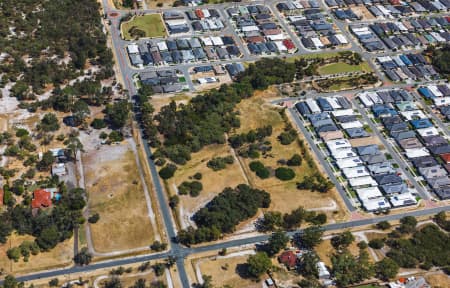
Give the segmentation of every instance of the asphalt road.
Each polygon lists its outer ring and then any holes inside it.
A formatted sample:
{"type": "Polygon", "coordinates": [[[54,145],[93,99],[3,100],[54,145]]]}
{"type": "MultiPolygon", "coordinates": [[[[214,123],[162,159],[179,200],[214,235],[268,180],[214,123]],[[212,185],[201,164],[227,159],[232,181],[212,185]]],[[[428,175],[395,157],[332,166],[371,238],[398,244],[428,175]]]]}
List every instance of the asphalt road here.
{"type": "MultiPolygon", "coordinates": [[[[19,281],[29,281],[44,278],[48,278],[68,275],[76,273],[93,271],[98,269],[111,268],[119,266],[137,263],[141,263],[152,260],[165,259],[170,256],[185,257],[192,254],[203,252],[214,251],[226,248],[238,247],[244,245],[252,245],[266,240],[271,236],[266,234],[242,239],[234,240],[192,248],[186,248],[180,247],[176,250],[173,249],[165,253],[153,254],[110,260],[91,264],[87,266],[77,266],[69,268],[41,272],[15,277],[19,281]]],[[[375,224],[381,221],[389,221],[398,220],[406,216],[412,216],[416,217],[436,214],[442,211],[450,211],[450,205],[446,206],[438,207],[423,210],[413,211],[392,215],[387,215],[374,218],[351,221],[347,222],[330,224],[322,227],[326,231],[331,231],[358,227],[375,224]]],[[[291,236],[304,230],[301,229],[287,233],[291,236]]],[[[189,284],[183,283],[183,287],[190,288],[189,284]]],[[[0,280],[0,286],[4,282],[0,280]]]]}

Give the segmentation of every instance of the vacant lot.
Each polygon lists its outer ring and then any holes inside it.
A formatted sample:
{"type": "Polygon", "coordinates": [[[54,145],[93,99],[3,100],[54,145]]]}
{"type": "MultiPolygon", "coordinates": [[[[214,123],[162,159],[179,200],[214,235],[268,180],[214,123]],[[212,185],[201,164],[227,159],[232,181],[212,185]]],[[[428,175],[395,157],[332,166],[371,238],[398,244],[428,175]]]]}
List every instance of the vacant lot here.
{"type": "Polygon", "coordinates": [[[186,226],[182,223],[188,223],[189,216],[205,205],[211,199],[222,191],[225,187],[234,187],[238,185],[247,183],[245,178],[239,165],[235,160],[233,164],[226,166],[224,170],[214,171],[207,167],[207,162],[215,157],[223,157],[232,155],[232,151],[226,143],[221,145],[211,145],[206,147],[199,152],[192,154],[192,159],[184,165],[179,167],[174,176],[168,182],[172,194],[176,194],[176,188],[184,181],[192,181],[191,177],[198,172],[202,174],[202,179],[198,180],[203,184],[203,189],[198,197],[192,197],[188,195],[180,195],[180,213],[182,226],[186,226]]]}
{"type": "Polygon", "coordinates": [[[339,73],[360,72],[367,72],[371,71],[371,70],[367,62],[362,62],[361,64],[357,65],[351,65],[343,62],[339,62],[337,63],[333,63],[322,66],[318,68],[318,71],[319,75],[337,74],[339,73]]]}
{"type": "Polygon", "coordinates": [[[261,282],[256,282],[250,279],[246,279],[245,277],[242,277],[245,270],[245,264],[247,260],[248,256],[245,255],[241,256],[222,258],[208,258],[199,260],[193,263],[199,271],[197,271],[197,275],[200,272],[200,275],[208,275],[212,276],[212,282],[215,287],[221,287],[227,285],[231,287],[245,287],[252,288],[261,287],[261,282]]]}
{"type": "Polygon", "coordinates": [[[91,213],[100,213],[100,219],[97,223],[90,226],[95,250],[99,252],[109,252],[146,246],[152,243],[154,237],[153,228],[149,219],[145,196],[141,180],[133,152],[127,143],[115,146],[105,146],[88,154],[83,158],[86,186],[89,198],[89,206],[91,213]]]}
{"type": "Polygon", "coordinates": [[[442,287],[442,288],[446,287],[450,287],[450,279],[448,276],[443,273],[437,273],[439,274],[435,274],[429,275],[425,277],[427,281],[431,286],[432,287],[442,287]]]}
{"type": "MultiPolygon", "coordinates": [[[[326,240],[323,240],[319,245],[315,247],[315,251],[321,260],[322,261],[329,267],[331,267],[331,259],[332,255],[336,252],[334,248],[331,244],[330,238],[326,240]]],[[[359,243],[359,239],[355,237],[356,238],[354,242],[348,247],[348,249],[352,255],[356,256],[359,255],[359,249],[357,246],[358,241],[359,243]]],[[[370,253],[369,254],[369,258],[373,260],[370,253]]]]}
{"type": "MultiPolygon", "coordinates": [[[[272,203],[269,210],[274,210],[282,212],[289,212],[294,209],[303,206],[308,209],[316,209],[322,207],[330,207],[337,203],[337,210],[342,211],[335,191],[323,193],[299,190],[296,187],[296,183],[302,180],[305,175],[311,175],[317,171],[317,167],[309,167],[304,158],[301,166],[295,167],[290,167],[296,172],[296,177],[292,180],[283,182],[274,177],[275,176],[263,180],[256,176],[248,167],[249,163],[254,159],[244,158],[240,158],[242,162],[251,183],[256,187],[265,190],[271,194],[272,203]]],[[[277,92],[273,89],[262,92],[258,92],[252,98],[243,100],[237,105],[241,116],[241,126],[236,133],[242,133],[266,125],[272,125],[273,129],[272,135],[266,139],[272,143],[272,149],[266,157],[261,157],[257,160],[261,161],[264,165],[274,169],[280,166],[277,162],[280,160],[286,160],[290,158],[295,154],[301,154],[301,148],[297,141],[295,141],[288,145],[282,145],[277,138],[284,129],[287,121],[290,120],[285,120],[280,112],[281,110],[266,102],[269,99],[275,97],[277,92]]],[[[345,216],[341,213],[332,215],[337,218],[345,216]]]]}
{"type": "Polygon", "coordinates": [[[141,37],[135,37],[136,33],[133,33],[133,30],[138,33],[142,33],[143,34],[142,38],[162,37],[166,36],[166,29],[160,14],[148,14],[146,15],[133,17],[130,21],[121,23],[121,29],[122,37],[126,40],[132,40],[141,37]]]}
{"type": "Polygon", "coordinates": [[[73,238],[57,245],[55,248],[48,252],[39,253],[39,254],[35,256],[31,255],[28,262],[24,262],[21,258],[18,262],[10,261],[6,255],[6,251],[11,247],[17,247],[24,241],[34,241],[34,237],[27,235],[20,235],[14,234],[9,237],[7,244],[0,245],[0,271],[3,270],[7,273],[16,274],[23,273],[27,273],[38,270],[55,268],[70,265],[73,257],[73,238]]]}

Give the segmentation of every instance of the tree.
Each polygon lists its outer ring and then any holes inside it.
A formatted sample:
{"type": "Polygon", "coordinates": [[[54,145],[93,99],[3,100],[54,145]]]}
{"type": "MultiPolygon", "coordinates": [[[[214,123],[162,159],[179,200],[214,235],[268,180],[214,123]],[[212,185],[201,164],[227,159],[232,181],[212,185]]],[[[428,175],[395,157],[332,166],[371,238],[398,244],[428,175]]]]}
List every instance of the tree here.
{"type": "Polygon", "coordinates": [[[308,227],[305,229],[303,231],[299,236],[299,242],[298,244],[303,247],[310,249],[312,249],[316,246],[322,242],[323,229],[319,226],[310,226],[312,227],[308,227]]]}
{"type": "Polygon", "coordinates": [[[42,160],[37,163],[36,168],[40,171],[48,171],[55,160],[55,158],[52,153],[51,151],[46,151],[42,156],[42,160]]]}
{"type": "Polygon", "coordinates": [[[39,246],[42,250],[47,251],[55,247],[59,242],[59,234],[56,226],[52,225],[43,229],[39,236],[36,239],[36,241],[39,246]]]}
{"type": "Polygon", "coordinates": [[[265,273],[271,268],[272,264],[271,260],[265,252],[257,252],[256,254],[249,256],[248,261],[247,259],[248,269],[248,273],[253,277],[258,278],[263,274],[265,273]]]}
{"type": "Polygon", "coordinates": [[[158,241],[154,241],[150,246],[151,249],[158,252],[165,250],[167,248],[167,244],[166,243],[162,243],[158,241]]]}
{"type": "Polygon", "coordinates": [[[395,278],[399,270],[399,267],[397,263],[393,260],[391,258],[385,257],[380,261],[375,264],[375,266],[376,276],[380,279],[384,281],[388,281],[389,280],[395,278]]]}
{"type": "Polygon", "coordinates": [[[350,231],[345,231],[340,234],[335,236],[331,238],[331,243],[334,248],[338,250],[340,250],[348,247],[355,239],[353,235],[350,231]]]}
{"type": "Polygon", "coordinates": [[[167,164],[166,166],[162,168],[159,172],[160,177],[165,180],[169,179],[169,178],[173,177],[174,174],[177,169],[177,167],[175,165],[171,164],[167,164]]]}
{"type": "Polygon", "coordinates": [[[165,270],[165,265],[162,263],[157,263],[152,266],[152,267],[154,271],[156,276],[158,276],[158,277],[163,275],[165,270]]]}
{"type": "Polygon", "coordinates": [[[317,278],[318,276],[317,263],[319,262],[319,258],[315,252],[311,251],[310,252],[304,253],[301,257],[301,259],[299,267],[299,274],[300,272],[302,276],[309,278],[317,278]]]}
{"type": "Polygon", "coordinates": [[[77,126],[83,123],[86,117],[90,114],[90,110],[89,107],[86,102],[82,100],[79,100],[75,102],[72,108],[72,115],[77,126]]]}
{"type": "Polygon", "coordinates": [[[401,218],[400,221],[401,224],[398,229],[401,233],[410,233],[414,232],[417,224],[417,221],[415,217],[411,216],[408,216],[401,218]]]}
{"type": "Polygon", "coordinates": [[[49,281],[49,286],[51,287],[55,287],[59,285],[59,281],[58,278],[54,278],[49,281]]]}
{"type": "Polygon", "coordinates": [[[122,288],[122,284],[120,280],[116,275],[105,282],[103,286],[105,288],[122,288]]]}
{"type": "Polygon", "coordinates": [[[299,286],[303,288],[319,288],[323,287],[321,283],[315,278],[307,278],[300,280],[298,283],[299,286]]]}
{"type": "Polygon", "coordinates": [[[178,205],[180,200],[178,195],[172,195],[171,197],[170,195],[169,202],[169,206],[173,209],[175,209],[178,205]]]}
{"type": "Polygon", "coordinates": [[[21,254],[21,252],[19,248],[18,247],[14,247],[7,250],[7,255],[10,260],[14,260],[14,262],[18,262],[20,258],[21,254]]]}
{"type": "Polygon", "coordinates": [[[265,232],[269,231],[273,231],[278,228],[282,227],[283,223],[283,217],[281,213],[276,211],[267,211],[269,212],[265,212],[263,218],[258,221],[257,226],[258,231],[265,232]]]}
{"type": "Polygon", "coordinates": [[[86,247],[85,247],[81,249],[81,250],[74,258],[74,262],[77,264],[82,266],[87,265],[91,262],[92,258],[92,255],[91,255],[86,247]]]}
{"type": "Polygon", "coordinates": [[[75,163],[77,156],[77,152],[79,151],[83,151],[83,145],[79,139],[79,138],[74,135],[70,135],[64,142],[64,143],[66,146],[66,148],[69,153],[71,158],[74,162],[75,163]]]}
{"type": "Polygon", "coordinates": [[[268,242],[265,246],[265,250],[269,256],[273,256],[278,253],[281,249],[284,249],[289,241],[289,237],[285,232],[281,231],[277,231],[271,235],[268,240],[268,242]]]}
{"type": "Polygon", "coordinates": [[[368,244],[368,246],[374,249],[380,249],[384,247],[384,239],[382,238],[376,238],[371,240],[370,240],[368,244]]]}
{"type": "Polygon", "coordinates": [[[106,124],[104,120],[103,119],[95,118],[91,123],[91,127],[93,127],[95,129],[102,129],[106,127],[106,124]]]}
{"type": "Polygon", "coordinates": [[[279,179],[283,181],[287,181],[292,179],[295,177],[295,173],[292,169],[284,167],[280,167],[275,170],[275,176],[279,179]]]}
{"type": "Polygon", "coordinates": [[[7,275],[4,280],[3,284],[3,288],[14,288],[18,287],[18,283],[14,276],[10,275],[7,275]]]}
{"type": "Polygon", "coordinates": [[[136,281],[132,287],[133,288],[144,288],[148,287],[146,285],[146,280],[141,278],[140,278],[137,280],[136,281]]]}
{"type": "Polygon", "coordinates": [[[387,221],[380,221],[382,222],[378,222],[376,225],[377,228],[382,230],[386,230],[391,228],[391,224],[387,221]]]}
{"type": "Polygon", "coordinates": [[[290,166],[300,166],[302,162],[302,159],[300,155],[299,154],[295,154],[287,161],[287,165],[290,166]]]}
{"type": "Polygon", "coordinates": [[[129,103],[125,100],[121,100],[123,101],[115,102],[114,104],[110,104],[106,106],[105,110],[106,116],[112,128],[118,129],[124,127],[126,123],[128,120],[131,107],[130,103],[129,103]]]}
{"type": "Polygon", "coordinates": [[[58,120],[55,114],[51,113],[48,113],[44,115],[40,122],[37,126],[38,130],[45,132],[51,132],[59,130],[60,126],[59,125],[58,120]]]}
{"type": "Polygon", "coordinates": [[[93,224],[97,223],[100,218],[100,217],[99,213],[96,213],[92,215],[88,218],[88,222],[92,224],[93,224]]]}

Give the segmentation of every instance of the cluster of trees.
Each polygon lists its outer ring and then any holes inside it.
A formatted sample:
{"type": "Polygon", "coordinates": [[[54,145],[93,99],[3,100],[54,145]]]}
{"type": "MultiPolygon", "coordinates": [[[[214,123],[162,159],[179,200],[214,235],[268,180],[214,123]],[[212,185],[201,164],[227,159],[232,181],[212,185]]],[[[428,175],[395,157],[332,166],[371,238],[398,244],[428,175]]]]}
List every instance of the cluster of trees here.
{"type": "Polygon", "coordinates": [[[438,226],[445,230],[445,231],[450,232],[450,221],[448,220],[445,212],[439,212],[434,218],[434,220],[438,226]]]}
{"type": "Polygon", "coordinates": [[[262,141],[267,137],[271,136],[272,134],[272,126],[270,125],[266,125],[268,126],[261,127],[254,130],[250,130],[249,132],[245,133],[238,134],[230,136],[228,140],[231,146],[236,149],[244,145],[245,144],[249,144],[262,141]]]}
{"type": "Polygon", "coordinates": [[[326,223],[327,219],[326,214],[322,213],[317,213],[314,211],[308,211],[301,207],[293,210],[289,213],[283,213],[276,211],[269,211],[264,213],[264,217],[259,220],[257,224],[257,229],[262,232],[273,231],[280,229],[292,230],[293,229],[299,228],[304,221],[311,223],[315,225],[321,225],[326,223]]]}
{"type": "Polygon", "coordinates": [[[323,91],[327,91],[333,86],[356,87],[362,87],[368,85],[374,84],[378,82],[378,79],[374,73],[366,73],[355,76],[326,79],[320,80],[316,82],[317,87],[320,87],[323,91]]]}
{"type": "Polygon", "coordinates": [[[225,188],[220,194],[215,197],[204,207],[194,214],[193,219],[199,229],[194,229],[191,227],[186,230],[181,230],[177,237],[179,242],[187,245],[194,244],[206,241],[216,240],[224,233],[231,233],[240,222],[254,216],[257,212],[258,208],[268,208],[270,204],[270,194],[262,190],[252,188],[242,183],[235,188],[225,188]]]}
{"type": "Polygon", "coordinates": [[[178,191],[180,195],[188,195],[188,194],[192,197],[197,197],[200,193],[202,191],[203,187],[202,183],[198,181],[194,181],[188,182],[190,181],[183,181],[178,187],[178,191]]]}
{"type": "Polygon", "coordinates": [[[226,165],[230,165],[234,163],[234,159],[232,155],[228,155],[230,156],[220,157],[215,157],[208,161],[206,166],[214,171],[218,171],[226,168],[226,165]]]}
{"type": "Polygon", "coordinates": [[[275,176],[279,179],[283,181],[285,181],[292,180],[295,176],[295,172],[290,168],[284,167],[280,167],[276,169],[275,170],[275,176]]]}
{"type": "Polygon", "coordinates": [[[450,45],[447,44],[442,47],[438,49],[435,48],[430,46],[431,51],[427,51],[430,55],[432,60],[432,64],[437,68],[439,72],[449,76],[450,72],[450,45]]]}
{"type": "Polygon", "coordinates": [[[0,13],[0,45],[9,56],[9,61],[4,61],[0,67],[0,73],[5,73],[2,80],[2,84],[9,80],[16,83],[11,89],[12,95],[22,100],[33,99],[35,94],[41,94],[48,83],[57,86],[62,84],[67,80],[74,79],[79,76],[79,69],[83,69],[88,59],[92,64],[102,66],[101,71],[96,74],[108,77],[113,76],[112,63],[112,54],[106,45],[106,36],[103,32],[99,10],[99,3],[93,0],[82,0],[78,1],[62,0],[57,2],[36,0],[6,0],[2,2],[0,13]],[[28,55],[31,59],[27,64],[22,56],[28,55]],[[14,23],[14,32],[9,31],[10,23],[14,23]]]}
{"type": "Polygon", "coordinates": [[[270,177],[270,171],[268,167],[264,166],[264,165],[262,162],[258,161],[253,161],[249,163],[249,167],[251,171],[255,172],[255,173],[258,177],[262,179],[266,179],[270,177]]]}
{"type": "MultiPolygon", "coordinates": [[[[41,251],[47,251],[53,248],[59,243],[73,236],[73,229],[83,223],[82,210],[86,204],[84,198],[84,189],[78,188],[67,190],[64,184],[60,184],[59,190],[62,196],[59,201],[54,202],[54,208],[50,211],[40,211],[33,217],[30,205],[31,199],[31,195],[25,195],[22,204],[12,205],[8,207],[7,211],[0,215],[0,243],[5,243],[11,232],[15,230],[20,234],[27,234],[36,237],[35,242],[41,251]]],[[[38,251],[33,246],[23,242],[20,248],[19,246],[20,251],[25,258],[28,250],[31,252],[38,251]]],[[[11,255],[16,255],[16,251],[11,251],[11,255]]]]}
{"type": "Polygon", "coordinates": [[[304,176],[301,182],[297,183],[297,189],[304,190],[318,191],[322,193],[326,193],[327,192],[334,187],[334,184],[329,180],[324,177],[321,173],[317,172],[310,176],[308,175],[304,176]]]}
{"type": "Polygon", "coordinates": [[[278,139],[282,145],[288,145],[295,141],[297,139],[298,139],[297,131],[293,128],[291,124],[288,124],[284,130],[278,137],[278,139]]]}

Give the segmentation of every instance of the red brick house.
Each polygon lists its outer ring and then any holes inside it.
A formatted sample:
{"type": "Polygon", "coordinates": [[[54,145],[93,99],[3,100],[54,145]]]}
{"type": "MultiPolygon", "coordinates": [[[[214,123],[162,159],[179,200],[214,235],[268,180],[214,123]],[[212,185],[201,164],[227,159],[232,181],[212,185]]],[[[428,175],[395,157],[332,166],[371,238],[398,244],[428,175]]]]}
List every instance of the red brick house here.
{"type": "Polygon", "coordinates": [[[33,192],[33,194],[34,196],[32,200],[31,205],[33,209],[38,209],[43,208],[50,207],[52,203],[51,198],[51,193],[43,189],[38,189],[33,192]]]}
{"type": "Polygon", "coordinates": [[[295,268],[297,264],[297,258],[296,254],[292,251],[285,251],[278,257],[278,261],[286,266],[287,269],[290,270],[295,268]]]}

